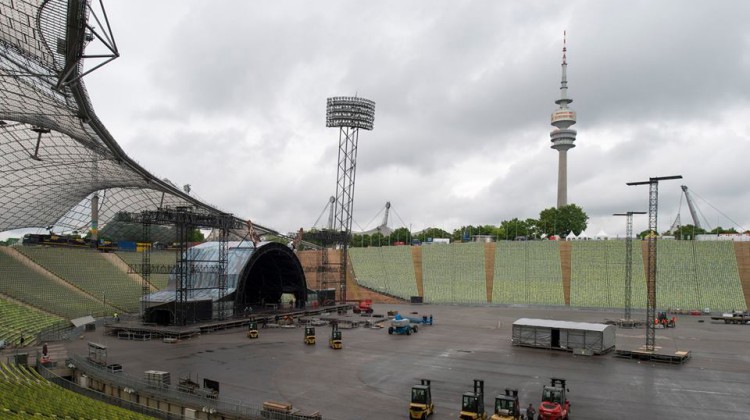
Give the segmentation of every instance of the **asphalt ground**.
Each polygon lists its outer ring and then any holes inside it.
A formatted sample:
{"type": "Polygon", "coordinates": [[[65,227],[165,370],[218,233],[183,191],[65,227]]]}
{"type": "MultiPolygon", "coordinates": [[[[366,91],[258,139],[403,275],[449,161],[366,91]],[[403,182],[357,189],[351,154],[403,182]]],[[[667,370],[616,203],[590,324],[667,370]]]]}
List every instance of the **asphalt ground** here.
{"type": "MultiPolygon", "coordinates": [[[[303,345],[303,328],[261,329],[259,339],[249,340],[244,329],[225,330],[170,344],[157,340],[140,342],[105,336],[101,328],[65,345],[69,353],[87,354],[86,343],[91,340],[108,346],[108,363],[121,363],[125,374],[140,378],[147,369],[169,371],[174,384],[179,376],[220,381],[221,397],[258,405],[267,400],[288,402],[305,411],[320,411],[326,419],[406,419],[411,387],[422,378],[431,379],[436,420],[458,418],[462,393],[472,390],[473,378],[485,380],[485,406],[491,412],[495,396],[507,388],[518,388],[521,405],[539,405],[543,385],[552,377],[566,378],[572,419],[750,419],[750,325],[730,325],[712,322],[708,316],[679,315],[676,328],[656,331],[656,347],[663,353],[689,350],[692,356],[685,364],[675,365],[618,358],[611,353],[598,356],[578,356],[568,352],[511,346],[511,323],[522,317],[591,322],[622,318],[622,312],[528,307],[408,305],[375,305],[375,314],[397,309],[403,314],[433,314],[434,326],[420,326],[417,335],[390,335],[384,329],[343,329],[343,350],[328,348],[329,327],[317,327],[317,345],[303,345]]],[[[617,329],[617,349],[636,349],[645,344],[645,329],[617,329]]]]}

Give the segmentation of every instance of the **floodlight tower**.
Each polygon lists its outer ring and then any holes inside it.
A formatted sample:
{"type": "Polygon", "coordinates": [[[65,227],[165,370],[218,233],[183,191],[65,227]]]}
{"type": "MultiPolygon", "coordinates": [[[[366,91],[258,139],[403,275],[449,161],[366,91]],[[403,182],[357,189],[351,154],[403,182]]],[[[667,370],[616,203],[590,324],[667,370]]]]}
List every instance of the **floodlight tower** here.
{"type": "Polygon", "coordinates": [[[676,176],[656,177],[651,177],[648,181],[632,182],[626,184],[629,186],[649,184],[649,232],[647,240],[648,251],[647,256],[646,278],[647,280],[647,306],[646,351],[655,351],[655,326],[654,321],[656,318],[656,297],[657,249],[656,245],[658,228],[657,224],[658,208],[658,182],[662,180],[682,179],[681,174],[676,176]]]}
{"type": "Polygon", "coordinates": [[[554,102],[560,106],[551,116],[551,124],[555,127],[550,133],[552,145],[551,147],[559,152],[558,171],[558,182],[557,207],[559,208],[567,205],[567,151],[575,147],[575,143],[577,133],[576,130],[569,128],[576,123],[576,113],[567,106],[574,101],[567,97],[567,81],[566,40],[566,32],[564,32],[564,37],[562,63],[561,97],[554,102]]]}
{"type": "Polygon", "coordinates": [[[626,216],[626,246],[625,269],[625,300],[624,304],[625,308],[624,321],[626,322],[622,325],[631,325],[632,293],[632,239],[633,233],[632,222],[634,214],[646,214],[645,212],[629,211],[625,213],[617,213],[612,215],[617,216],[626,216]]]}
{"type": "Polygon", "coordinates": [[[337,175],[336,198],[334,205],[334,222],[333,229],[342,232],[341,251],[342,251],[341,262],[340,297],[342,302],[346,300],[346,278],[348,245],[350,239],[356,170],[357,149],[359,129],[372,130],[374,122],[375,102],[364,98],[354,97],[332,97],[327,99],[326,127],[339,127],[339,145],[337,175]]]}

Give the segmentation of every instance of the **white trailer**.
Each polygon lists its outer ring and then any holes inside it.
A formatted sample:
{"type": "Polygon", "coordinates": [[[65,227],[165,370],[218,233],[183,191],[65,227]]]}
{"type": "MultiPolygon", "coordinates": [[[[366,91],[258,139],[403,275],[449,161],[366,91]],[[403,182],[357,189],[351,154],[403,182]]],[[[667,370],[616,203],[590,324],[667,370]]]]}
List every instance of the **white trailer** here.
{"type": "Polygon", "coordinates": [[[521,318],[514,322],[512,328],[512,342],[514,346],[522,346],[578,352],[585,354],[602,354],[615,349],[615,326],[606,324],[525,318],[521,318]]]}

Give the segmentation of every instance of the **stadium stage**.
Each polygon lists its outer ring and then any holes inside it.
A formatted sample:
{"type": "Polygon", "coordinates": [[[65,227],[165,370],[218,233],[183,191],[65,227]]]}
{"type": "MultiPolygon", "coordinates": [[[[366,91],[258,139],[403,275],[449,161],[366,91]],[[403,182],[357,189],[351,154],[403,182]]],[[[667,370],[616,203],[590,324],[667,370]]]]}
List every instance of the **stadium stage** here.
{"type": "Polygon", "coordinates": [[[259,324],[274,324],[279,322],[280,318],[289,317],[297,319],[303,317],[321,317],[325,319],[328,314],[343,311],[352,306],[347,304],[339,304],[313,309],[297,309],[257,310],[251,315],[241,318],[236,318],[191,324],[183,326],[170,325],[165,327],[153,324],[143,324],[137,317],[128,316],[117,322],[106,322],[105,327],[106,334],[123,339],[145,340],[166,338],[175,339],[187,339],[222,330],[246,327],[253,321],[259,324]]]}

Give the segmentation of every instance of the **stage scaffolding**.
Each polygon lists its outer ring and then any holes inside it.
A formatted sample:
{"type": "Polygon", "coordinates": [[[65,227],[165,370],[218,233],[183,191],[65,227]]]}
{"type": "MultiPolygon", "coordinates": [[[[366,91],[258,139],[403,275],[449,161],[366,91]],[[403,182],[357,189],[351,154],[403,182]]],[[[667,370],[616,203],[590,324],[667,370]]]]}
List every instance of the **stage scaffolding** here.
{"type": "MultiPolygon", "coordinates": [[[[192,321],[189,316],[190,298],[194,291],[207,289],[195,287],[191,277],[197,266],[203,272],[212,272],[217,274],[216,288],[218,292],[216,318],[223,321],[227,316],[226,298],[227,288],[228,242],[230,230],[240,230],[245,228],[244,222],[227,213],[208,213],[197,211],[190,207],[177,207],[173,208],[160,208],[154,211],[144,211],[130,215],[132,220],[143,225],[143,242],[150,244],[150,228],[154,225],[174,225],[177,237],[177,260],[171,274],[174,274],[176,282],[174,303],[172,307],[172,317],[174,325],[185,325],[192,321]],[[197,260],[188,252],[190,231],[200,228],[209,228],[218,230],[219,253],[217,260],[197,260]]],[[[142,254],[142,266],[136,270],[142,277],[142,314],[145,322],[149,306],[151,265],[151,246],[146,246],[142,254]]]]}

